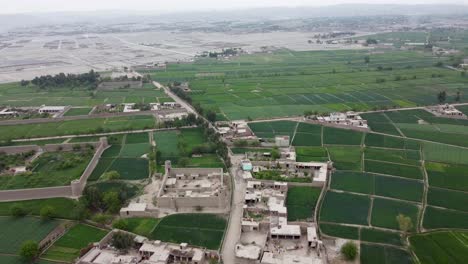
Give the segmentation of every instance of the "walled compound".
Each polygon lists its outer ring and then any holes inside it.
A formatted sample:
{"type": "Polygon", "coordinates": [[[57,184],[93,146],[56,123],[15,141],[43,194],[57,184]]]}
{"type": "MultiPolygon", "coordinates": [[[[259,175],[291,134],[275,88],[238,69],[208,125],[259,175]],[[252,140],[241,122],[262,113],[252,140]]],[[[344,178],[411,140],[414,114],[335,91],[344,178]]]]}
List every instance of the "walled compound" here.
{"type": "Polygon", "coordinates": [[[310,222],[302,222],[292,223],[287,221],[288,211],[285,203],[287,197],[288,183],[284,182],[264,181],[259,181],[251,180],[247,182],[244,200],[243,211],[243,216],[241,222],[241,237],[235,248],[235,254],[240,263],[263,263],[267,264],[286,263],[296,263],[300,264],[304,263],[324,263],[322,259],[322,243],[318,238],[315,224],[310,222]]]}
{"type": "Polygon", "coordinates": [[[102,137],[98,142],[90,143],[82,143],[72,144],[68,143],[62,144],[47,144],[43,146],[32,145],[26,146],[16,146],[0,147],[0,152],[8,154],[16,154],[30,151],[34,151],[37,153],[63,151],[71,151],[76,147],[84,148],[88,146],[92,146],[95,148],[95,152],[91,160],[82,174],[79,179],[73,180],[70,185],[53,187],[36,188],[5,190],[0,191],[0,201],[13,201],[50,198],[61,197],[66,197],[77,198],[81,195],[86,185],[88,179],[92,172],[95,168],[103,152],[108,146],[107,137],[102,137]]]}
{"type": "Polygon", "coordinates": [[[186,243],[176,244],[150,240],[145,237],[135,235],[128,232],[117,230],[113,230],[99,242],[89,249],[76,263],[80,264],[163,264],[173,263],[202,264],[209,263],[210,260],[219,260],[219,255],[217,251],[204,249],[199,247],[190,246],[186,243]],[[110,245],[113,235],[118,232],[128,233],[134,237],[134,246],[126,252],[120,252],[110,245]]]}

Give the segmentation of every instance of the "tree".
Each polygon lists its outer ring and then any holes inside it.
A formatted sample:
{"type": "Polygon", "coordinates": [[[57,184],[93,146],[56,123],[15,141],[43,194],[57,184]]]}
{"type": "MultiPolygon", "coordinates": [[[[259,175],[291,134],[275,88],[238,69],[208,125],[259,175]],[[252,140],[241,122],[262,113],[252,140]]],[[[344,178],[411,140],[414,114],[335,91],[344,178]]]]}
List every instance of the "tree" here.
{"type": "Polygon", "coordinates": [[[39,252],[39,248],[38,243],[32,240],[29,240],[22,243],[19,253],[19,255],[26,261],[31,262],[38,256],[39,252]]]}
{"type": "Polygon", "coordinates": [[[442,92],[439,92],[437,97],[438,97],[439,104],[440,103],[442,103],[446,101],[446,91],[441,91],[442,92]]]}
{"type": "Polygon", "coordinates": [[[370,57],[369,56],[365,56],[364,58],[364,62],[367,64],[371,63],[370,62],[370,57]]]}
{"type": "Polygon", "coordinates": [[[92,186],[85,189],[84,195],[86,198],[87,203],[88,207],[91,207],[95,209],[100,209],[102,205],[102,196],[100,191],[96,187],[92,186]]]}
{"type": "Polygon", "coordinates": [[[131,235],[127,233],[121,232],[115,232],[113,236],[111,241],[111,245],[117,249],[125,252],[129,249],[134,245],[134,237],[131,235]]]}
{"type": "Polygon", "coordinates": [[[109,171],[105,173],[100,176],[100,180],[107,181],[113,180],[117,180],[120,179],[121,175],[117,171],[113,170],[114,171],[109,171]]]}
{"type": "Polygon", "coordinates": [[[110,192],[106,192],[103,197],[103,201],[109,213],[118,213],[121,207],[121,201],[117,192],[113,191],[108,191],[110,192]]]}
{"type": "Polygon", "coordinates": [[[461,98],[461,93],[459,89],[456,93],[455,100],[456,102],[460,102],[461,98]]]}
{"type": "Polygon", "coordinates": [[[15,217],[22,217],[26,215],[27,213],[27,212],[23,206],[19,204],[15,204],[11,206],[10,211],[11,215],[15,217]]]}
{"type": "Polygon", "coordinates": [[[272,159],[276,160],[276,159],[280,158],[280,153],[278,149],[276,148],[271,151],[271,155],[272,159]]]}
{"type": "Polygon", "coordinates": [[[340,251],[343,257],[348,261],[352,261],[356,259],[357,253],[357,247],[355,243],[351,242],[347,242],[341,247],[340,251]]]}
{"type": "Polygon", "coordinates": [[[128,230],[128,221],[124,219],[119,219],[115,221],[112,226],[113,226],[113,228],[124,230],[128,230]]]}
{"type": "Polygon", "coordinates": [[[404,234],[405,235],[410,231],[412,230],[413,226],[412,219],[408,216],[402,215],[404,214],[399,214],[396,218],[397,223],[398,221],[399,228],[404,234]]]}
{"type": "Polygon", "coordinates": [[[206,116],[208,120],[208,121],[213,122],[217,121],[216,120],[216,113],[214,111],[210,110],[208,110],[206,114],[206,116]]]}
{"type": "Polygon", "coordinates": [[[48,220],[52,218],[55,214],[55,209],[51,206],[45,206],[41,208],[40,212],[40,216],[43,221],[48,220]]]}

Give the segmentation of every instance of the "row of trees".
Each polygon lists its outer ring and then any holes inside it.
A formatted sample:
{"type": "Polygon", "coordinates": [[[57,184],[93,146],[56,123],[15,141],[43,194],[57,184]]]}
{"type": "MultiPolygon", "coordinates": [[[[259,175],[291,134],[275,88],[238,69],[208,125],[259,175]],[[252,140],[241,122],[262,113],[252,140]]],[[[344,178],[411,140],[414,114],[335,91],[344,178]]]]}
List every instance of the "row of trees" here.
{"type": "MultiPolygon", "coordinates": [[[[447,100],[447,92],[445,91],[440,91],[437,95],[437,99],[439,103],[445,103],[447,100]]],[[[454,100],[457,103],[461,101],[461,92],[458,90],[455,95],[454,100]]]]}
{"type": "Polygon", "coordinates": [[[90,89],[94,89],[98,86],[100,79],[100,74],[91,70],[90,72],[81,74],[68,74],[60,73],[56,75],[45,75],[34,78],[31,82],[24,80],[20,81],[22,86],[26,86],[31,83],[39,88],[44,89],[51,87],[81,87],[86,86],[90,89]]]}

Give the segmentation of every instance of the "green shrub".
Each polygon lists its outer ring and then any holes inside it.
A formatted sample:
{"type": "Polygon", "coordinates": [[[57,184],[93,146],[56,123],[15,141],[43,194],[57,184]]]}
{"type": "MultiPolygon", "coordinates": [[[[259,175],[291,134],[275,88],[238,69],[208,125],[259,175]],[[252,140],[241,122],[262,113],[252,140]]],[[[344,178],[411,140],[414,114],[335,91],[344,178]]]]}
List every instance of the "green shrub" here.
{"type": "Polygon", "coordinates": [[[348,261],[352,261],[356,259],[357,253],[357,247],[355,243],[351,242],[347,242],[342,246],[340,251],[343,257],[348,261]]]}

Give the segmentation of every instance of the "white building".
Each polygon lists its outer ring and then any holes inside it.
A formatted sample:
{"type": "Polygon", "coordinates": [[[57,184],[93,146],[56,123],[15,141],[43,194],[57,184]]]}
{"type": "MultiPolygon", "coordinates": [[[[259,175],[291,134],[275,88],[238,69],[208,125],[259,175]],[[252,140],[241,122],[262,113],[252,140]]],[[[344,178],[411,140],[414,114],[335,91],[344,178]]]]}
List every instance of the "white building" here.
{"type": "Polygon", "coordinates": [[[52,114],[60,113],[64,111],[66,107],[64,106],[46,106],[44,105],[39,108],[38,112],[41,114],[45,113],[52,114]]]}

